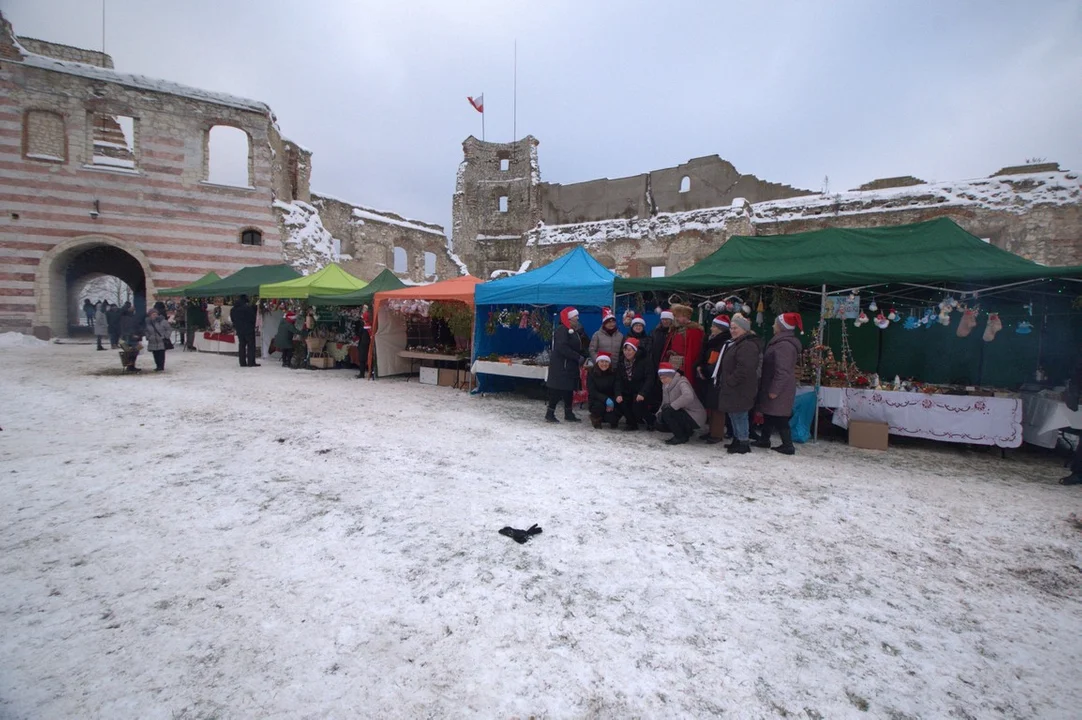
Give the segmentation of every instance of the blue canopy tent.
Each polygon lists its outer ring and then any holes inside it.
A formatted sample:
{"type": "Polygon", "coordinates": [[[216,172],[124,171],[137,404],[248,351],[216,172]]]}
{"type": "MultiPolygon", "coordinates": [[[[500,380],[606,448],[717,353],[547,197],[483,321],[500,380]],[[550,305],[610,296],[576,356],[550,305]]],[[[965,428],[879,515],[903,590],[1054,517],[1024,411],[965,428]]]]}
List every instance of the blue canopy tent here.
{"type": "MultiPolygon", "coordinates": [[[[603,266],[579,246],[542,267],[514,276],[477,285],[475,290],[476,316],[475,325],[474,360],[494,353],[527,355],[540,353],[548,343],[530,329],[520,329],[517,320],[519,312],[550,305],[549,317],[554,324],[559,322],[558,313],[563,307],[574,306],[579,310],[581,321],[588,335],[600,328],[601,319],[600,308],[613,305],[614,298],[613,289],[615,274],[603,266]],[[509,328],[498,325],[494,334],[488,332],[490,314],[508,310],[516,319],[509,328]]],[[[513,386],[509,378],[496,377],[483,372],[478,374],[478,389],[482,391],[509,389],[513,386]]]]}

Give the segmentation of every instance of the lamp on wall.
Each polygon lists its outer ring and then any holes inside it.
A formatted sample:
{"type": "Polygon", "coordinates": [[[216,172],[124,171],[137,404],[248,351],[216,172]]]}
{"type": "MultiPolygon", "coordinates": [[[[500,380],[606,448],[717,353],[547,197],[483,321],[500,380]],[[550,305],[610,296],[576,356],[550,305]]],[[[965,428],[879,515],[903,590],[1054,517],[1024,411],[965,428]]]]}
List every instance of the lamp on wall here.
{"type": "Polygon", "coordinates": [[[89,213],[90,217],[93,219],[97,219],[100,214],[100,200],[94,199],[93,206],[89,213]]]}

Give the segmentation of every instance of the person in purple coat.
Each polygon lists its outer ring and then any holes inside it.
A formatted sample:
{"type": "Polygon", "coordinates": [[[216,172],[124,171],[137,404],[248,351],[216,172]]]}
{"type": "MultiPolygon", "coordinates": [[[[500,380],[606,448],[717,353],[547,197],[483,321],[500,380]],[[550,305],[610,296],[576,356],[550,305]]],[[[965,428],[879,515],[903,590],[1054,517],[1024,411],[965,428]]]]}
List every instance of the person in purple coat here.
{"type": "Polygon", "coordinates": [[[794,332],[799,328],[803,332],[801,316],[797,313],[785,313],[778,316],[774,325],[774,334],[764,351],[758,406],[766,419],[756,447],[771,448],[771,434],[776,430],[783,444],[772,449],[786,455],[793,455],[795,451],[791,436],[790,424],[797,386],[796,367],[803,347],[794,332]]]}

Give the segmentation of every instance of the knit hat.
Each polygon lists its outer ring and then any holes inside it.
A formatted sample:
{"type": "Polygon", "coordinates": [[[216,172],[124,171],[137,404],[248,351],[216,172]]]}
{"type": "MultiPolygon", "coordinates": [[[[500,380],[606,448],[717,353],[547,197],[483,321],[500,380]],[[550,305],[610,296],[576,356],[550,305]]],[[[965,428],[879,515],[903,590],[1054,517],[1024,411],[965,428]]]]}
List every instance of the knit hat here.
{"type": "Polygon", "coordinates": [[[285,313],[284,318],[286,322],[293,322],[296,317],[296,313],[292,311],[285,313]]]}
{"type": "Polygon", "coordinates": [[[670,309],[674,315],[682,315],[689,318],[693,315],[693,308],[689,306],[681,304],[672,304],[670,309]]]}
{"type": "Polygon", "coordinates": [[[614,313],[610,307],[602,307],[602,323],[603,323],[611,319],[614,320],[616,319],[614,313]]]}
{"type": "Polygon", "coordinates": [[[728,315],[718,315],[713,319],[712,324],[724,328],[730,328],[730,319],[728,315]]]}
{"type": "Polygon", "coordinates": [[[663,362],[659,364],[657,371],[659,375],[671,374],[675,374],[676,372],[675,368],[671,364],[666,362],[663,362]]]}
{"type": "Polygon", "coordinates": [[[603,360],[611,364],[612,360],[611,356],[606,352],[599,352],[596,357],[595,362],[599,363],[603,360]]]}
{"type": "Polygon", "coordinates": [[[778,323],[784,328],[790,330],[799,328],[802,333],[803,331],[802,319],[799,313],[791,312],[782,314],[777,317],[778,323]]]}
{"type": "Polygon", "coordinates": [[[731,321],[731,326],[738,327],[745,331],[750,331],[751,327],[751,321],[742,314],[738,313],[732,316],[731,321]]]}
{"type": "Polygon", "coordinates": [[[674,314],[669,310],[663,310],[660,314],[660,320],[674,320],[674,314]]]}
{"type": "Polygon", "coordinates": [[[636,338],[628,338],[624,341],[623,346],[625,347],[629,346],[638,351],[639,347],[639,340],[636,338]]]}
{"type": "Polygon", "coordinates": [[[636,324],[641,325],[645,328],[646,323],[644,319],[640,315],[635,315],[630,325],[633,329],[636,324]]]}
{"type": "Polygon", "coordinates": [[[571,320],[579,315],[579,312],[573,307],[568,307],[561,310],[560,316],[561,324],[570,329],[571,324],[571,320]]]}

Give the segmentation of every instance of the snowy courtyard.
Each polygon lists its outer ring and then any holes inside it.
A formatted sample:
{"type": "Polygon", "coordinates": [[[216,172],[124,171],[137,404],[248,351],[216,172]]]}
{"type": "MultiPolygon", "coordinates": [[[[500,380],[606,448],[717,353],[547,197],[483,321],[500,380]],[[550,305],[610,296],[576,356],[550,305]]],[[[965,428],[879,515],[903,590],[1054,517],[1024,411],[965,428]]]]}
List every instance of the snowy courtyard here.
{"type": "Polygon", "coordinates": [[[513,396],[482,396],[400,380],[358,381],[354,371],[288,371],[269,360],[256,369],[239,369],[236,358],[172,351],[165,374],[122,375],[116,355],[85,345],[9,346],[0,348],[0,528],[0,718],[312,718],[527,717],[1078,718],[1082,701],[1082,565],[1082,490],[1055,483],[1065,472],[1058,460],[1022,450],[1009,456],[923,442],[876,454],[833,441],[799,447],[795,458],[759,450],[739,457],[700,443],[668,448],[660,435],[545,424],[540,403],[513,396]],[[535,523],[544,531],[522,546],[496,531],[535,523]]]}

